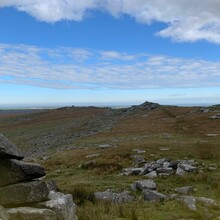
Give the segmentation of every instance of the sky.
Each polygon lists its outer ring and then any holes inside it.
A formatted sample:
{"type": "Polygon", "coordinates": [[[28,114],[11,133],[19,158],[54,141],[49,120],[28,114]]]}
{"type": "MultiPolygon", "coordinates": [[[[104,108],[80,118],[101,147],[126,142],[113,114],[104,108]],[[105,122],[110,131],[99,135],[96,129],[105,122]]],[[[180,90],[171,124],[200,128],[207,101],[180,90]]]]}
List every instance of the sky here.
{"type": "Polygon", "coordinates": [[[203,105],[220,104],[220,0],[214,0],[118,0],[0,0],[0,108],[9,107],[36,107],[74,105],[126,105],[139,104],[147,100],[163,104],[186,105],[203,105]]]}

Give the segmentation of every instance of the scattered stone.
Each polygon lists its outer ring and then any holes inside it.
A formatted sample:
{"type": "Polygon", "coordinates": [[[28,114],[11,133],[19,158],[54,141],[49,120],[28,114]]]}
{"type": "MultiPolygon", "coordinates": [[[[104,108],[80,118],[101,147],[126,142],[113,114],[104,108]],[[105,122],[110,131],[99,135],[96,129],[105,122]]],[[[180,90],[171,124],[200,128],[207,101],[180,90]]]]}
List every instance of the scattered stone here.
{"type": "Polygon", "coordinates": [[[153,180],[149,179],[145,180],[140,180],[135,182],[134,184],[136,189],[143,190],[147,189],[156,190],[157,186],[155,182],[153,180]]]}
{"type": "Polygon", "coordinates": [[[176,175],[181,176],[182,176],[186,173],[185,170],[181,169],[183,168],[178,167],[176,171],[176,175]]]}
{"type": "Polygon", "coordinates": [[[208,167],[208,170],[211,171],[216,171],[218,169],[215,167],[208,167]]]}
{"type": "Polygon", "coordinates": [[[31,180],[45,176],[45,173],[44,168],[37,164],[33,164],[20,161],[14,159],[10,159],[8,160],[0,160],[0,174],[1,172],[0,186],[2,186],[20,182],[25,181],[31,181],[31,180]]]}
{"type": "Polygon", "coordinates": [[[24,158],[24,157],[21,153],[19,149],[10,141],[4,136],[1,133],[0,135],[0,159],[10,159],[8,158],[14,159],[18,159],[20,160],[24,158]]]}
{"type": "Polygon", "coordinates": [[[142,167],[142,172],[141,170],[140,175],[144,175],[150,172],[149,171],[149,170],[152,165],[154,162],[147,162],[149,163],[145,163],[143,169],[142,167]]]}
{"type": "Polygon", "coordinates": [[[127,168],[123,169],[123,171],[122,175],[128,176],[129,175],[139,175],[142,170],[142,168],[135,168],[131,167],[133,168],[127,168]]]}
{"type": "Polygon", "coordinates": [[[162,159],[159,159],[155,162],[158,164],[162,165],[163,163],[169,161],[165,158],[160,158],[162,159]]]}
{"type": "Polygon", "coordinates": [[[178,199],[177,200],[184,202],[189,209],[193,211],[196,211],[197,209],[196,205],[196,201],[195,197],[191,196],[181,196],[176,198],[178,199]]]}
{"type": "Polygon", "coordinates": [[[12,220],[48,220],[57,220],[57,217],[55,212],[51,210],[47,209],[41,209],[29,207],[18,207],[20,208],[15,208],[7,209],[7,213],[9,214],[9,219],[12,220]]]}
{"type": "Polygon", "coordinates": [[[39,181],[32,181],[34,182],[29,182],[16,184],[7,186],[0,188],[0,204],[10,206],[14,205],[18,205],[27,203],[31,203],[44,201],[48,199],[48,195],[49,191],[48,190],[45,182],[39,181]]]}
{"type": "Polygon", "coordinates": [[[145,176],[149,178],[153,178],[157,177],[157,172],[155,171],[153,171],[149,173],[145,175],[145,176]]]}
{"type": "Polygon", "coordinates": [[[183,163],[179,164],[179,167],[185,171],[189,172],[193,172],[197,170],[197,167],[187,164],[183,163]]]}
{"type": "Polygon", "coordinates": [[[8,214],[4,208],[0,205],[0,220],[9,220],[9,218],[8,214]]]}
{"type": "Polygon", "coordinates": [[[197,200],[199,202],[201,202],[205,204],[205,205],[212,206],[216,206],[217,208],[218,205],[215,200],[214,200],[210,198],[202,197],[198,197],[197,200]]]}
{"type": "Polygon", "coordinates": [[[56,214],[58,220],[77,220],[76,213],[76,207],[74,203],[73,202],[72,195],[69,194],[65,195],[63,193],[51,191],[49,194],[49,201],[43,203],[39,203],[38,206],[41,207],[53,210],[56,214]]]}
{"type": "Polygon", "coordinates": [[[220,119],[220,114],[218,114],[216,115],[208,117],[211,119],[220,119]]]}
{"type": "Polygon", "coordinates": [[[138,149],[134,149],[132,150],[138,154],[142,154],[146,152],[145,150],[138,149]]]}
{"type": "Polygon", "coordinates": [[[109,189],[103,192],[97,192],[94,194],[96,199],[98,200],[109,201],[113,203],[119,204],[122,203],[128,203],[134,201],[134,197],[130,195],[127,191],[120,193],[115,193],[113,192],[109,189]]]}
{"type": "Polygon", "coordinates": [[[145,161],[144,157],[140,155],[131,155],[131,158],[135,161],[133,162],[137,165],[143,164],[145,161]]]}
{"type": "Polygon", "coordinates": [[[194,192],[194,187],[192,186],[188,186],[184,187],[176,188],[175,191],[180,194],[185,194],[186,195],[190,193],[194,192]]]}
{"type": "Polygon", "coordinates": [[[162,151],[167,151],[171,149],[167,147],[166,147],[160,147],[159,150],[162,151]]]}
{"type": "Polygon", "coordinates": [[[219,135],[220,134],[206,134],[206,136],[211,137],[215,137],[219,135]]]}
{"type": "Polygon", "coordinates": [[[152,190],[147,189],[143,191],[144,199],[146,201],[162,201],[166,199],[166,196],[165,195],[153,190],[152,190]]]}
{"type": "Polygon", "coordinates": [[[157,168],[157,171],[160,175],[161,173],[166,174],[170,174],[174,171],[173,170],[172,168],[157,168]]]}
{"type": "Polygon", "coordinates": [[[116,148],[118,146],[114,146],[109,144],[102,144],[97,146],[101,149],[113,148],[116,148]]]}
{"type": "Polygon", "coordinates": [[[97,157],[98,157],[102,154],[89,154],[91,155],[86,155],[86,158],[89,159],[97,157]]]}

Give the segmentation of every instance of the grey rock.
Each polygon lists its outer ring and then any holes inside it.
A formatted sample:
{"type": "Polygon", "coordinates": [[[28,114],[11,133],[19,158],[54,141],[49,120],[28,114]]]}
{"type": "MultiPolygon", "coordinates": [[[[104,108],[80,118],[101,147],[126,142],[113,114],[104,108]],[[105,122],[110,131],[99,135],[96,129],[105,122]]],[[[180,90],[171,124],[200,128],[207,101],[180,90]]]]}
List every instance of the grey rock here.
{"type": "Polygon", "coordinates": [[[138,154],[142,154],[146,152],[146,151],[139,149],[134,149],[132,150],[138,154]]]}
{"type": "Polygon", "coordinates": [[[218,207],[218,206],[217,202],[213,199],[204,197],[198,197],[197,200],[198,201],[203,203],[207,206],[214,206],[218,207]]]}
{"type": "Polygon", "coordinates": [[[196,198],[192,196],[179,196],[181,197],[177,197],[177,200],[184,202],[189,209],[193,211],[196,211],[197,210],[196,203],[196,198]]]}
{"type": "Polygon", "coordinates": [[[185,171],[190,172],[195,172],[197,169],[197,167],[187,164],[183,163],[179,164],[179,167],[185,171]]]}
{"type": "Polygon", "coordinates": [[[162,201],[166,199],[166,196],[165,195],[153,190],[152,190],[147,189],[143,191],[144,199],[146,201],[162,201]]]}
{"type": "Polygon", "coordinates": [[[13,208],[7,209],[7,213],[9,214],[9,219],[12,220],[57,220],[57,217],[55,212],[51,210],[47,209],[41,209],[29,207],[21,207],[17,208],[13,208]]]}
{"type": "Polygon", "coordinates": [[[139,155],[131,155],[132,160],[133,159],[135,164],[139,165],[145,162],[145,160],[143,156],[139,155]]]}
{"type": "Polygon", "coordinates": [[[147,170],[150,172],[154,170],[155,170],[161,166],[162,165],[156,162],[153,162],[149,169],[147,170]]]}
{"type": "Polygon", "coordinates": [[[118,146],[115,146],[108,144],[102,144],[98,146],[100,149],[115,148],[118,146]]]}
{"type": "Polygon", "coordinates": [[[73,202],[72,195],[68,194],[66,195],[62,193],[58,192],[51,191],[49,194],[49,198],[50,200],[43,203],[39,203],[38,206],[42,208],[45,208],[53,210],[56,214],[57,218],[57,220],[77,220],[76,211],[76,206],[73,202]]]}
{"type": "Polygon", "coordinates": [[[156,190],[157,186],[155,182],[151,179],[146,179],[148,180],[141,180],[137,181],[134,183],[137,189],[143,190],[147,189],[156,190]]]}
{"type": "Polygon", "coordinates": [[[48,194],[49,192],[45,182],[39,181],[32,181],[34,182],[29,182],[16,184],[7,186],[0,188],[0,204],[10,206],[14,205],[18,205],[27,203],[31,203],[44,201],[48,199],[48,194]]]}
{"type": "Polygon", "coordinates": [[[4,136],[1,133],[0,136],[0,159],[6,159],[10,158],[14,159],[18,159],[20,160],[24,158],[24,157],[18,148],[10,141],[4,136]]]}
{"type": "Polygon", "coordinates": [[[176,188],[175,191],[180,194],[185,194],[186,195],[190,193],[194,192],[194,187],[192,186],[188,186],[184,187],[176,188]]]}
{"type": "Polygon", "coordinates": [[[129,175],[139,175],[142,170],[142,168],[135,168],[131,167],[133,168],[127,168],[123,169],[123,171],[122,175],[128,176],[129,175]]]}
{"type": "Polygon", "coordinates": [[[169,168],[167,167],[173,168],[171,167],[170,166],[170,162],[166,161],[165,162],[164,161],[162,165],[164,169],[165,168],[169,168]]]}
{"type": "Polygon", "coordinates": [[[185,174],[185,170],[181,169],[183,168],[178,167],[176,171],[176,175],[181,176],[183,176],[185,174]]]}
{"type": "Polygon", "coordinates": [[[173,169],[171,168],[157,168],[157,172],[160,173],[162,173],[169,174],[173,172],[173,169]]]}
{"type": "Polygon", "coordinates": [[[53,180],[51,180],[47,182],[47,187],[50,193],[50,191],[58,192],[56,191],[58,191],[58,187],[55,181],[53,180]]]}
{"type": "Polygon", "coordinates": [[[149,170],[152,165],[154,162],[147,162],[149,163],[145,163],[143,168],[142,169],[142,170],[139,175],[144,175],[150,172],[149,171],[149,170]]]}
{"type": "Polygon", "coordinates": [[[211,119],[220,119],[220,114],[215,115],[208,117],[211,119]]]}
{"type": "Polygon", "coordinates": [[[128,203],[134,201],[134,197],[130,195],[129,194],[127,191],[120,193],[115,193],[113,192],[109,189],[103,192],[98,192],[94,193],[95,197],[97,200],[110,201],[110,202],[118,204],[123,203],[128,203]]]}
{"type": "Polygon", "coordinates": [[[160,158],[162,159],[159,159],[155,162],[161,165],[165,162],[169,161],[165,158],[160,158]]]}
{"type": "Polygon", "coordinates": [[[0,205],[0,220],[9,220],[9,218],[8,214],[4,208],[0,205]]]}
{"type": "Polygon", "coordinates": [[[19,161],[14,159],[10,159],[8,160],[0,160],[0,174],[1,172],[0,186],[2,186],[20,182],[24,181],[28,181],[45,176],[45,173],[44,168],[37,164],[25,163],[27,162],[19,161]]]}
{"type": "Polygon", "coordinates": [[[153,171],[149,173],[145,175],[145,176],[149,178],[153,178],[157,177],[157,172],[155,171],[153,171]]]}
{"type": "Polygon", "coordinates": [[[97,157],[98,157],[102,154],[90,154],[85,156],[87,157],[85,158],[89,159],[97,157]]]}

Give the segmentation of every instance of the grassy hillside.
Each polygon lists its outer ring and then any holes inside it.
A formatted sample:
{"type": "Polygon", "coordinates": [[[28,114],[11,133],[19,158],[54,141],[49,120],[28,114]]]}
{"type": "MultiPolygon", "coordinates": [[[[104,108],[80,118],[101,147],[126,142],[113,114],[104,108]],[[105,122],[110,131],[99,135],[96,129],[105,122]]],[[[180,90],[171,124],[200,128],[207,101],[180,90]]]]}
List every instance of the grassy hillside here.
{"type": "Polygon", "coordinates": [[[139,176],[119,176],[123,168],[134,166],[131,156],[135,154],[134,149],[141,149],[145,151],[143,155],[145,160],[150,161],[165,157],[171,159],[193,159],[205,168],[202,172],[190,173],[182,177],[175,176],[159,177],[155,178],[159,191],[165,194],[173,194],[176,187],[192,185],[197,189],[192,196],[203,196],[220,201],[220,119],[213,120],[208,117],[220,113],[220,106],[211,107],[209,112],[203,112],[200,108],[163,106],[153,110],[135,109],[135,111],[121,110],[114,110],[107,108],[74,108],[54,110],[30,114],[8,116],[0,114],[0,131],[14,142],[29,155],[33,155],[47,169],[47,179],[56,179],[60,190],[73,194],[75,201],[79,206],[78,211],[79,219],[136,219],[140,220],[145,219],[219,219],[220,211],[214,207],[205,207],[201,204],[196,212],[188,210],[185,205],[175,200],[163,202],[149,203],[143,201],[141,193],[135,193],[136,201],[130,204],[117,205],[94,201],[93,192],[105,190],[109,188],[117,192],[130,189],[130,185],[136,180],[144,178],[139,176]],[[102,150],[99,146],[105,144],[113,146],[102,150]],[[209,170],[209,165],[216,165],[216,170],[209,170]],[[49,154],[52,155],[44,161],[42,157],[49,154]]]}

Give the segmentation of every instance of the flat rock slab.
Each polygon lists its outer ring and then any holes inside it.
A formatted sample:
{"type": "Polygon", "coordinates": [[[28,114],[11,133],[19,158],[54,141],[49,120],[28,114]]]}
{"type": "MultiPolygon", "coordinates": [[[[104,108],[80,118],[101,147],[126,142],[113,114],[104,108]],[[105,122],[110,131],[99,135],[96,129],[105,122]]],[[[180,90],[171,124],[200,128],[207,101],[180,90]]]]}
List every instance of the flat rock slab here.
{"type": "Polygon", "coordinates": [[[158,192],[154,190],[151,190],[147,189],[143,191],[144,199],[146,201],[161,201],[165,200],[166,196],[165,195],[158,192]]]}
{"type": "Polygon", "coordinates": [[[0,182],[0,186],[2,186],[16,183],[26,181],[30,181],[36,178],[39,178],[45,176],[45,173],[44,168],[37,164],[33,164],[20,161],[14,159],[10,159],[8,160],[0,160],[0,171],[1,175],[0,182]]]}
{"type": "Polygon", "coordinates": [[[41,181],[32,181],[34,182],[21,183],[7,186],[0,188],[0,204],[7,206],[11,206],[29,203],[41,202],[47,200],[49,192],[46,183],[41,181]]]}
{"type": "Polygon", "coordinates": [[[73,202],[72,195],[68,194],[66,195],[62,193],[58,192],[51,191],[49,194],[49,199],[51,200],[41,203],[39,203],[38,206],[42,208],[45,208],[53,210],[56,214],[58,220],[77,220],[76,211],[76,206],[73,202]]]}
{"type": "Polygon", "coordinates": [[[153,180],[149,179],[145,180],[140,180],[135,182],[134,184],[137,190],[138,189],[143,190],[147,189],[156,190],[157,186],[155,182],[153,180]]]}
{"type": "Polygon", "coordinates": [[[4,136],[1,133],[0,136],[0,159],[7,159],[9,158],[14,159],[18,159],[20,160],[24,158],[24,157],[18,148],[10,141],[4,136]]]}
{"type": "Polygon", "coordinates": [[[47,209],[42,209],[27,207],[22,207],[18,208],[15,208],[7,209],[7,213],[9,214],[9,219],[12,220],[57,220],[57,217],[55,212],[51,210],[47,209]]]}

